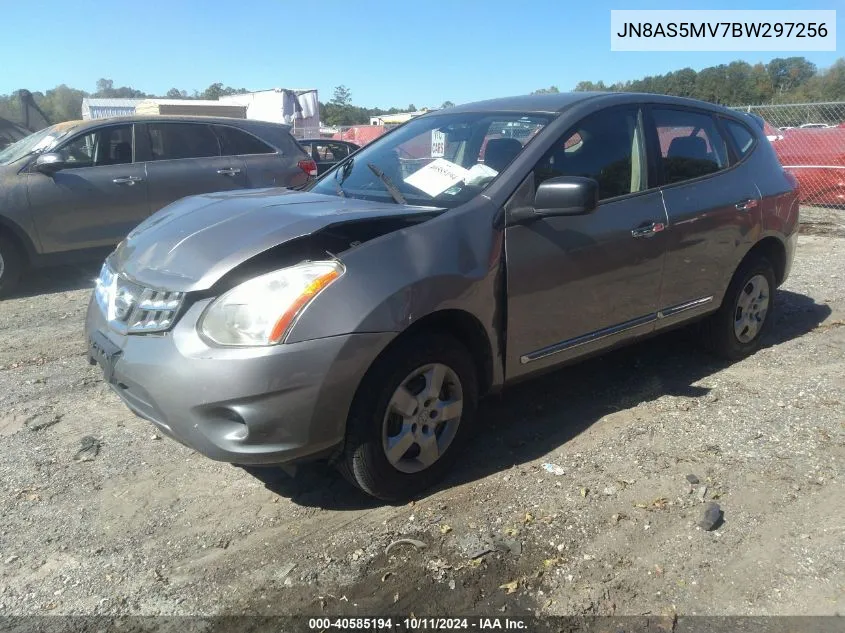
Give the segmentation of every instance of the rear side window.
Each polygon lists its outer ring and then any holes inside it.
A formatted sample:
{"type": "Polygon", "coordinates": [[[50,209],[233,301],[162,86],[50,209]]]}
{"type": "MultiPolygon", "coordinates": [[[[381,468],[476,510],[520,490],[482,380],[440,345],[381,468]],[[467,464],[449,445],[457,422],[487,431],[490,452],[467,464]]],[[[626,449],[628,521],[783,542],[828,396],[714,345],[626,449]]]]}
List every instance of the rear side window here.
{"type": "Polygon", "coordinates": [[[224,126],[214,126],[215,131],[220,138],[222,155],[226,156],[241,155],[264,154],[276,153],[274,149],[259,139],[243,131],[232,127],[224,126]]]}
{"type": "Polygon", "coordinates": [[[713,117],[705,113],[674,109],[653,108],[652,113],[658,136],[665,184],[670,184],[685,181],[714,173],[728,166],[726,143],[719,133],[713,117]]]}
{"type": "Polygon", "coordinates": [[[729,120],[724,120],[725,127],[733,142],[738,155],[740,159],[749,153],[753,147],[755,139],[752,133],[743,125],[737,122],[729,120]]]}
{"type": "Polygon", "coordinates": [[[338,161],[344,158],[349,155],[349,149],[346,145],[338,143],[326,143],[326,150],[327,154],[331,154],[333,160],[338,161]]]}
{"type": "Polygon", "coordinates": [[[217,138],[208,125],[183,123],[150,123],[147,127],[149,136],[152,160],[164,160],[198,158],[220,156],[220,148],[217,138]]]}
{"type": "Polygon", "coordinates": [[[339,161],[346,157],[349,153],[347,147],[342,144],[328,142],[324,144],[319,143],[314,145],[311,149],[312,157],[319,162],[334,162],[339,161]]]}

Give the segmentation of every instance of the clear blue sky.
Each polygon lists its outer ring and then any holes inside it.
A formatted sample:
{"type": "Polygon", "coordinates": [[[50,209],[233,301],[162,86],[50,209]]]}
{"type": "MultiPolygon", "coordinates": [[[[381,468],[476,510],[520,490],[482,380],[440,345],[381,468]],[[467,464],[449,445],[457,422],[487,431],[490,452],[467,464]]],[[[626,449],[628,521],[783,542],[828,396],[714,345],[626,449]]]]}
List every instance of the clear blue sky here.
{"type": "MultiPolygon", "coordinates": [[[[740,59],[753,63],[803,53],[630,53],[609,51],[610,9],[662,9],[682,6],[672,1],[576,0],[488,1],[462,0],[367,1],[215,0],[147,0],[129,3],[110,0],[45,0],[35,4],[8,0],[0,5],[0,52],[5,63],[0,75],[0,94],[17,89],[45,90],[61,83],[93,92],[98,77],[112,78],[116,86],[129,85],[143,91],[162,94],[172,87],[200,91],[213,82],[256,90],[275,87],[318,88],[321,100],[330,100],[334,86],[346,84],[356,105],[388,107],[409,105],[436,107],[446,99],[457,103],[498,96],[521,94],[553,84],[566,91],[582,80],[610,82],[666,72],[688,66],[696,69],[740,59]]],[[[687,6],[705,9],[844,9],[843,0],[825,0],[811,5],[804,0],[751,0],[741,3],[712,0],[687,6]]],[[[806,53],[806,57],[823,68],[845,53],[837,42],[837,53],[806,53]]]]}

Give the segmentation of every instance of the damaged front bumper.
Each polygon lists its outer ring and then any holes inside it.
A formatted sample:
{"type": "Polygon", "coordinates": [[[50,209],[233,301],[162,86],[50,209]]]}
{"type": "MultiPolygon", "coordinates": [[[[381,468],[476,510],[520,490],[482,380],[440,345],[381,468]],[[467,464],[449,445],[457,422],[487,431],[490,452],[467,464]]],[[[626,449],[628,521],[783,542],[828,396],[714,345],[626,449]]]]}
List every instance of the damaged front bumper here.
{"type": "Polygon", "coordinates": [[[209,346],[197,333],[196,323],[211,299],[192,304],[169,332],[153,334],[124,334],[110,327],[100,306],[91,298],[86,319],[86,335],[89,342],[89,358],[103,367],[105,380],[132,411],[156,425],[161,432],[211,458],[246,465],[287,464],[328,455],[343,442],[348,411],[361,377],[395,333],[352,334],[266,347],[223,348],[209,346]]]}

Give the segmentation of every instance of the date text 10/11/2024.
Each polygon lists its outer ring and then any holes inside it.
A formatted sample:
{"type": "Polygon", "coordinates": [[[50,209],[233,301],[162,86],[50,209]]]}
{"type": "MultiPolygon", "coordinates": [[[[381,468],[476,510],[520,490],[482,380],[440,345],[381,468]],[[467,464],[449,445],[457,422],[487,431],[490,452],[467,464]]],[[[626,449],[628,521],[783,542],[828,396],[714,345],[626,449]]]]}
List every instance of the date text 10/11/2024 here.
{"type": "Polygon", "coordinates": [[[344,630],[408,630],[415,631],[434,630],[524,630],[528,627],[526,621],[516,618],[492,617],[458,618],[411,617],[405,618],[309,618],[308,623],[309,630],[318,631],[328,631],[333,629],[344,630]]]}

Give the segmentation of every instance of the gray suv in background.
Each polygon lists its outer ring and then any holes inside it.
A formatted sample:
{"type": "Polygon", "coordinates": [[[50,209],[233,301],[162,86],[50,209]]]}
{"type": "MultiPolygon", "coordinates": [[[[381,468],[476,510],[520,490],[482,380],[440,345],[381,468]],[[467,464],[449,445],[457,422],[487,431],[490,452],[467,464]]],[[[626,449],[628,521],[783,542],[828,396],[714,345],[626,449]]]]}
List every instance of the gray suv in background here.
{"type": "Polygon", "coordinates": [[[182,199],[145,221],[106,259],[88,308],[86,328],[90,361],[101,364],[107,382],[134,412],[152,422],[164,433],[214,459],[243,464],[294,464],[302,460],[328,459],[365,492],[387,500],[414,495],[444,475],[472,436],[478,399],[518,381],[617,346],[697,321],[703,341],[725,359],[740,359],[756,351],[771,320],[776,288],[788,277],[795,250],[799,212],[796,180],[781,167],[757,120],[725,108],[687,99],[635,94],[574,93],[520,97],[463,105],[414,118],[348,157],[303,192],[272,190],[208,194],[182,199]]]}
{"type": "Polygon", "coordinates": [[[0,296],[10,292],[27,266],[43,266],[94,257],[99,258],[114,247],[136,225],[162,207],[182,197],[209,192],[270,187],[301,187],[317,174],[317,166],[289,134],[289,126],[250,120],[204,117],[159,117],[128,117],[59,123],[33,134],[0,151],[0,296]]]}

